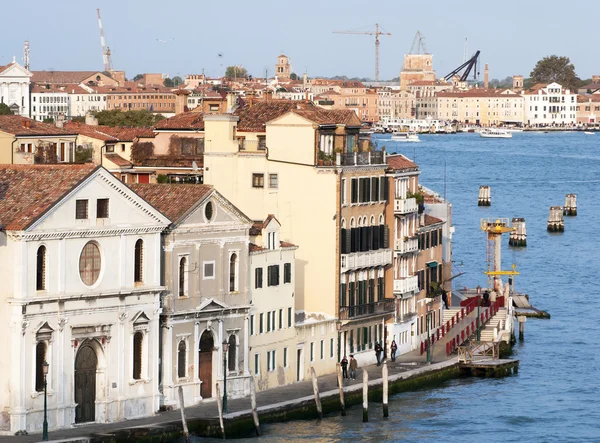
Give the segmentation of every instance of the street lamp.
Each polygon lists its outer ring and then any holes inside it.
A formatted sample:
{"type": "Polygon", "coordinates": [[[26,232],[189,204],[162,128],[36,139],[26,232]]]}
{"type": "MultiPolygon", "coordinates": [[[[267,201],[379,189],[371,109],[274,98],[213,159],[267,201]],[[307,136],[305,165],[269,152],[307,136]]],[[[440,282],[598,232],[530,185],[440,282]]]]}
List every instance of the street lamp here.
{"type": "Polygon", "coordinates": [[[42,440],[47,442],[48,438],[48,433],[47,410],[47,377],[49,365],[45,360],[42,364],[42,368],[44,379],[44,410],[43,429],[43,433],[42,440]]]}
{"type": "Polygon", "coordinates": [[[224,340],[222,345],[223,347],[223,370],[224,380],[223,403],[223,413],[227,413],[227,379],[226,381],[227,375],[227,362],[228,342],[224,340]]]}

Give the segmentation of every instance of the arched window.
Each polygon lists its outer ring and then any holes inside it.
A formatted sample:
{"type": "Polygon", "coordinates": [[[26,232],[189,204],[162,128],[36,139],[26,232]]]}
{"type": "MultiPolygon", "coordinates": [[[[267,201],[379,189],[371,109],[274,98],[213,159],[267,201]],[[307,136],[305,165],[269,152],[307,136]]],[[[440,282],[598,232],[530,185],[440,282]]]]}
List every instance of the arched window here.
{"type": "Polygon", "coordinates": [[[229,282],[229,291],[232,292],[236,292],[237,290],[237,254],[233,253],[230,258],[229,282]]]}
{"type": "Polygon", "coordinates": [[[182,378],[186,377],[186,344],[184,340],[179,341],[178,350],[178,378],[182,378]]]}
{"type": "Polygon", "coordinates": [[[179,283],[179,297],[184,297],[186,294],[186,273],[185,273],[187,266],[187,258],[183,256],[180,260],[179,265],[179,279],[178,277],[179,283]]]}
{"type": "Polygon", "coordinates": [[[138,283],[143,281],[143,240],[139,239],[135,244],[134,259],[134,283],[138,283]]]}
{"type": "Polygon", "coordinates": [[[80,276],[84,284],[91,286],[98,280],[101,268],[101,259],[99,247],[95,242],[88,242],[84,247],[80,255],[79,268],[80,276]]]}
{"type": "Polygon", "coordinates": [[[236,367],[236,354],[237,350],[236,345],[236,336],[232,334],[229,338],[228,351],[228,370],[231,371],[235,371],[236,367]]]}
{"type": "Polygon", "coordinates": [[[37,251],[36,274],[36,290],[46,290],[46,246],[40,246],[37,251]]]}
{"type": "Polygon", "coordinates": [[[38,342],[36,346],[36,367],[35,390],[38,392],[44,392],[44,383],[43,364],[46,359],[46,351],[47,347],[45,342],[38,342]]]}
{"type": "Polygon", "coordinates": [[[133,379],[137,380],[141,379],[142,367],[142,350],[143,336],[142,332],[135,332],[133,339],[133,379]]]}

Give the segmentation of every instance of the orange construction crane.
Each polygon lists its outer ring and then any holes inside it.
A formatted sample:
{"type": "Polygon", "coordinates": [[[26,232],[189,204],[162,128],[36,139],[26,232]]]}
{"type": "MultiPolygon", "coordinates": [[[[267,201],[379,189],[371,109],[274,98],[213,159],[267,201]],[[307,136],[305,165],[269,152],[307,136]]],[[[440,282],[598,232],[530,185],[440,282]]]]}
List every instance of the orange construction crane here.
{"type": "Polygon", "coordinates": [[[375,81],[379,81],[379,47],[380,43],[379,36],[384,35],[390,36],[393,34],[386,32],[381,32],[379,24],[375,23],[375,31],[333,31],[333,33],[344,34],[354,34],[375,35],[375,81]]]}

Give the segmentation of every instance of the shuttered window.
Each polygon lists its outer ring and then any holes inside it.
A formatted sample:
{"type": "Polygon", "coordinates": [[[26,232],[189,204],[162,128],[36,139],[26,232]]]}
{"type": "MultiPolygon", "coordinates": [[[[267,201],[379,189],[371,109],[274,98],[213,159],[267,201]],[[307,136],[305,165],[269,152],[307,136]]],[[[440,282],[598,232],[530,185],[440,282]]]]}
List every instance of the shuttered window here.
{"type": "Polygon", "coordinates": [[[185,341],[184,342],[183,340],[179,342],[178,349],[178,378],[182,378],[186,377],[186,351],[187,353],[185,341]]]}
{"type": "Polygon", "coordinates": [[[143,242],[140,238],[135,244],[134,259],[134,282],[138,283],[143,281],[143,242]]]}
{"type": "Polygon", "coordinates": [[[88,200],[76,200],[76,219],[87,219],[88,217],[88,200]]]}
{"type": "Polygon", "coordinates": [[[228,357],[228,370],[231,371],[235,371],[236,369],[237,346],[237,342],[236,337],[235,335],[231,335],[229,338],[228,357]]]}
{"type": "Polygon", "coordinates": [[[291,327],[292,325],[292,308],[290,307],[288,307],[288,327],[291,327]]]}
{"type": "Polygon", "coordinates": [[[46,246],[40,246],[37,251],[36,268],[36,290],[46,290],[46,246]]]}
{"type": "Polygon", "coordinates": [[[291,263],[285,263],[284,266],[284,283],[291,283],[291,263]]]}
{"type": "Polygon", "coordinates": [[[351,203],[358,203],[358,179],[356,178],[352,178],[351,181],[351,203]]]}
{"type": "Polygon", "coordinates": [[[134,334],[133,345],[133,379],[137,380],[141,379],[142,367],[142,349],[143,335],[141,332],[137,332],[134,334]]]}
{"type": "Polygon", "coordinates": [[[42,342],[38,342],[36,346],[36,359],[35,376],[36,374],[35,383],[35,390],[38,392],[44,392],[44,383],[43,364],[46,358],[46,343],[42,342]]]}
{"type": "Polygon", "coordinates": [[[346,297],[346,283],[341,283],[340,285],[339,304],[340,307],[344,307],[347,306],[346,297]]]}
{"type": "Polygon", "coordinates": [[[268,267],[268,286],[275,286],[279,285],[279,265],[272,265],[268,267]]]}
{"type": "Polygon", "coordinates": [[[105,198],[107,199],[98,199],[97,202],[97,218],[108,218],[109,216],[109,199],[105,198]]]}
{"type": "Polygon", "coordinates": [[[255,288],[262,288],[263,286],[263,268],[256,268],[255,271],[255,288]]]}

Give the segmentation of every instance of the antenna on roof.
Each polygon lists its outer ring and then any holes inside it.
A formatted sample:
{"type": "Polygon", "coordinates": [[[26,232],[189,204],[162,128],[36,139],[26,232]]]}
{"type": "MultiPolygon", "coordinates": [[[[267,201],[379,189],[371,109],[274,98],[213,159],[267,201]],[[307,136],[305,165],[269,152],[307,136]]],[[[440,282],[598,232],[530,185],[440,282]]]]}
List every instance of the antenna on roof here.
{"type": "Polygon", "coordinates": [[[30,69],[30,49],[29,42],[27,39],[24,44],[24,58],[23,56],[24,66],[27,71],[28,70],[30,69]]]}

